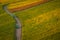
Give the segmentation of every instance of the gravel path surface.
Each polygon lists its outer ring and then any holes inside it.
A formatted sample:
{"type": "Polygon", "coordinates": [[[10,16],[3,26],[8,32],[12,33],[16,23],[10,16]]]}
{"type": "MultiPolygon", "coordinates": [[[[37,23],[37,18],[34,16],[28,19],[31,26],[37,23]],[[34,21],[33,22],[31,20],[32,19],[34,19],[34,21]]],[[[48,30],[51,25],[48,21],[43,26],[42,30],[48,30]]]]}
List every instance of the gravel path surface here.
{"type": "Polygon", "coordinates": [[[22,32],[21,28],[21,24],[19,19],[12,13],[8,11],[7,6],[8,5],[4,5],[3,9],[4,7],[4,9],[7,13],[8,14],[15,19],[16,23],[16,40],[21,40],[21,30],[22,32]]]}

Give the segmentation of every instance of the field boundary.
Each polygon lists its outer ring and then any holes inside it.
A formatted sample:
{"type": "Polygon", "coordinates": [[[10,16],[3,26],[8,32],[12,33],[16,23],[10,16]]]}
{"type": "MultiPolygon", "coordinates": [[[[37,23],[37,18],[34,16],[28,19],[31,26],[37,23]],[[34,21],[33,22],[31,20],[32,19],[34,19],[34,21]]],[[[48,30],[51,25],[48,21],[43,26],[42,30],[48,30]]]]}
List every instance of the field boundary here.
{"type": "Polygon", "coordinates": [[[35,6],[36,6],[47,2],[51,0],[41,0],[43,1],[39,1],[35,2],[25,5],[15,8],[11,9],[7,9],[11,12],[21,11],[35,6]]]}

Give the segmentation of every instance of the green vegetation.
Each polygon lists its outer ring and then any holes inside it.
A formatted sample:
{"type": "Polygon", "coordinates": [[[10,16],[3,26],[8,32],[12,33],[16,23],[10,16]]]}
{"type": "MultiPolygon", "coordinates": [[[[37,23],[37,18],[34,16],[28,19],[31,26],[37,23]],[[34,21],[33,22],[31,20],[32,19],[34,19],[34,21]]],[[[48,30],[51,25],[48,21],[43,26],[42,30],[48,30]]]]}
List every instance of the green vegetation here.
{"type": "Polygon", "coordinates": [[[0,3],[3,5],[10,3],[19,2],[28,1],[26,0],[1,0],[0,3]]]}
{"type": "Polygon", "coordinates": [[[60,40],[60,32],[54,34],[50,36],[47,36],[47,37],[40,39],[43,40],[60,40]]]}
{"type": "MultiPolygon", "coordinates": [[[[60,38],[59,37],[60,37],[60,33],[59,32],[60,32],[60,12],[59,11],[60,11],[60,0],[54,0],[44,4],[39,5],[22,11],[14,12],[15,15],[21,20],[21,23],[22,23],[22,40],[59,40],[60,38]],[[37,19],[39,19],[37,20],[37,19]],[[41,15],[42,15],[42,16],[41,15]],[[41,16],[41,17],[40,17],[41,16]],[[41,21],[41,22],[40,21],[41,21]]],[[[15,39],[14,37],[16,36],[14,36],[15,35],[15,22],[14,19],[3,10],[3,8],[2,8],[2,4],[0,4],[0,10],[2,10],[0,11],[0,40],[12,40],[15,39]]]]}

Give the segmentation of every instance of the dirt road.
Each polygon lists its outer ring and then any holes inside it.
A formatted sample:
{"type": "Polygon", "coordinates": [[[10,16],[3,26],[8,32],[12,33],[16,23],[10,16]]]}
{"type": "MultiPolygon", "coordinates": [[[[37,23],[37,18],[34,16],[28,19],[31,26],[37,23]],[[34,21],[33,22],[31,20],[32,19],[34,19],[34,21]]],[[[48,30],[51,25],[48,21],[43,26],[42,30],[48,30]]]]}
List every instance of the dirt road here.
{"type": "Polygon", "coordinates": [[[8,11],[7,6],[8,5],[4,5],[3,7],[4,9],[7,13],[8,14],[12,17],[13,17],[14,21],[15,19],[16,24],[16,28],[15,31],[16,29],[15,33],[16,31],[15,35],[16,33],[16,38],[14,39],[19,40],[21,40],[21,30],[22,32],[21,28],[21,24],[19,19],[12,13],[8,11]]]}

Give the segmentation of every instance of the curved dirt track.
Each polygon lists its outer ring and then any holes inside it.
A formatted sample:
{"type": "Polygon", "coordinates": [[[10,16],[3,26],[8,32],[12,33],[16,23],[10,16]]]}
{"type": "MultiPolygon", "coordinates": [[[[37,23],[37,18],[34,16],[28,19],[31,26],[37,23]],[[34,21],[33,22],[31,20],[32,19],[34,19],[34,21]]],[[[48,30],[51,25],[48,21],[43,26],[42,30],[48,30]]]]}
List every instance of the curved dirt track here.
{"type": "Polygon", "coordinates": [[[15,32],[16,36],[15,34],[16,38],[14,39],[18,40],[21,40],[21,30],[22,32],[21,28],[21,24],[19,19],[17,19],[19,18],[15,16],[15,15],[8,11],[7,6],[8,5],[4,5],[3,7],[4,9],[7,13],[8,14],[12,17],[13,17],[16,23],[16,27],[15,32]]]}
{"type": "Polygon", "coordinates": [[[16,26],[18,26],[18,29],[16,29],[16,37],[17,39],[16,40],[21,40],[21,31],[22,31],[20,27],[21,27],[21,24],[19,20],[16,16],[14,17],[14,15],[11,12],[15,12],[15,11],[21,11],[25,9],[30,8],[34,6],[36,6],[48,2],[49,0],[43,0],[43,1],[35,2],[35,3],[32,3],[28,5],[22,6],[18,8],[14,8],[14,9],[9,9],[9,11],[7,10],[6,6],[4,6],[4,9],[8,14],[10,14],[15,20],[16,21],[16,26]],[[9,12],[10,11],[10,12],[9,12]]]}
{"type": "Polygon", "coordinates": [[[41,1],[35,2],[27,5],[16,8],[10,9],[8,10],[11,12],[21,11],[32,7],[35,6],[45,3],[51,0],[43,0],[41,1]]]}

